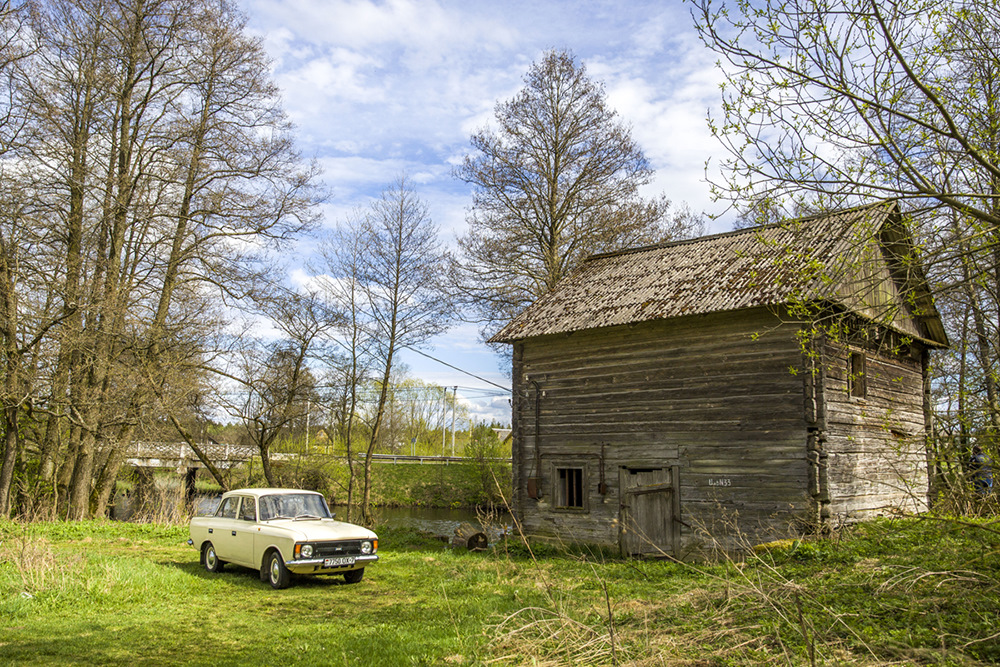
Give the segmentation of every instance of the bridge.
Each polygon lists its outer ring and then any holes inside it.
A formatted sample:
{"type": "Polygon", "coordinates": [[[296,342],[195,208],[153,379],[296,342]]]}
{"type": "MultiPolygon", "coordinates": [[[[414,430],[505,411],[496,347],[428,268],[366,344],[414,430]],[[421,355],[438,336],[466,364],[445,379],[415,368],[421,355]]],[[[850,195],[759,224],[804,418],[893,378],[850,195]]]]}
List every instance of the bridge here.
{"type": "MultiPolygon", "coordinates": [[[[183,478],[182,489],[188,504],[194,501],[195,481],[199,469],[204,468],[204,464],[186,442],[165,442],[135,441],[125,448],[125,465],[133,468],[136,476],[136,500],[130,502],[140,507],[154,486],[153,469],[172,469],[183,478]]],[[[204,455],[219,469],[226,470],[259,457],[259,450],[253,446],[204,443],[197,445],[204,455]]],[[[446,465],[454,463],[467,463],[473,459],[454,456],[431,456],[388,454],[374,454],[371,459],[376,463],[401,464],[446,465]]],[[[283,452],[274,452],[270,454],[271,461],[285,461],[294,459],[298,454],[283,452]]],[[[360,463],[364,460],[364,454],[356,454],[360,463]]],[[[492,461],[508,461],[511,459],[488,459],[492,461]]]]}
{"type": "MultiPolygon", "coordinates": [[[[159,442],[137,441],[127,447],[125,464],[137,468],[173,468],[180,474],[190,473],[205,466],[188,444],[184,442],[159,442]]],[[[253,446],[206,443],[198,446],[208,459],[220,469],[228,469],[259,456],[259,450],[253,446]]],[[[453,456],[385,454],[373,454],[372,458],[373,462],[415,464],[430,464],[447,465],[453,463],[467,463],[471,460],[467,457],[453,456]]],[[[272,452],[269,459],[276,461],[292,459],[297,454],[282,452],[272,452]]],[[[509,458],[492,459],[488,461],[509,461],[509,458]]],[[[364,454],[359,454],[357,459],[364,461],[364,454]]]]}
{"type": "MultiPolygon", "coordinates": [[[[175,468],[180,474],[205,466],[186,442],[154,442],[138,441],[130,444],[126,449],[126,465],[142,468],[175,468]]],[[[197,446],[212,463],[223,470],[244,462],[260,454],[255,446],[251,446],[205,443],[197,446]]],[[[281,458],[280,454],[273,458],[281,458]]]]}

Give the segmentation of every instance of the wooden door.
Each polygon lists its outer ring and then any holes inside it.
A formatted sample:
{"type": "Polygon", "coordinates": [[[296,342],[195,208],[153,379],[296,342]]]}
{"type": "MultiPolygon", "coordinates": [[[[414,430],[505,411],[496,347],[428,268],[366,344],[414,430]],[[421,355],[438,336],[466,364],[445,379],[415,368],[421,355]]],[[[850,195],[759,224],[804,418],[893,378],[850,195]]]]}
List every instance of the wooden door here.
{"type": "Polygon", "coordinates": [[[676,470],[671,468],[643,469],[622,467],[620,471],[621,507],[620,517],[621,547],[623,555],[634,555],[659,556],[674,555],[676,522],[676,512],[679,505],[676,495],[676,470]]]}

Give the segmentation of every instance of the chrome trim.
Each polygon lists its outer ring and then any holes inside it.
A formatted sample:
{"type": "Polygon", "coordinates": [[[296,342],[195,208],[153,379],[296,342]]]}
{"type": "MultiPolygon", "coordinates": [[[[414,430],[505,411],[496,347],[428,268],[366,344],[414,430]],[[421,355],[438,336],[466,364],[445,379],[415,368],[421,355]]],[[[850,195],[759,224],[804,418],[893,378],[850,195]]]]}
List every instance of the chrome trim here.
{"type": "MultiPolygon", "coordinates": [[[[308,559],[286,560],[285,565],[290,570],[296,567],[308,567],[323,566],[324,558],[308,559]]],[[[367,555],[358,555],[354,556],[356,566],[359,562],[365,564],[375,562],[379,559],[378,554],[371,554],[367,555]]]]}

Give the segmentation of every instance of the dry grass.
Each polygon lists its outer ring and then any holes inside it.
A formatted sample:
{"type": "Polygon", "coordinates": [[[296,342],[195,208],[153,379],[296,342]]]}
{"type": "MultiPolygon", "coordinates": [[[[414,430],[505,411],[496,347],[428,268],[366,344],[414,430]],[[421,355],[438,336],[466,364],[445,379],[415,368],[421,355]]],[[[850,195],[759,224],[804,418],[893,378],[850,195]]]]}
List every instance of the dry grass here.
{"type": "MultiPolygon", "coordinates": [[[[44,590],[56,588],[62,585],[67,569],[72,569],[72,564],[67,564],[65,556],[61,557],[56,556],[50,543],[47,539],[30,534],[27,530],[23,528],[15,534],[5,534],[0,541],[0,564],[11,563],[21,580],[21,595],[27,597],[44,590]]],[[[73,564],[82,561],[82,557],[78,555],[73,558],[73,564]]]]}
{"type": "Polygon", "coordinates": [[[182,478],[174,476],[155,476],[145,494],[132,496],[137,505],[132,507],[130,521],[140,523],[147,523],[167,525],[180,525],[185,524],[190,520],[191,512],[185,501],[185,492],[182,478]]]}
{"type": "Polygon", "coordinates": [[[541,666],[550,665],[581,664],[593,665],[604,664],[614,664],[611,636],[604,628],[580,622],[563,613],[536,607],[526,607],[511,614],[489,630],[495,637],[491,645],[491,653],[498,656],[490,660],[488,664],[525,664],[527,660],[532,664],[541,666]]]}

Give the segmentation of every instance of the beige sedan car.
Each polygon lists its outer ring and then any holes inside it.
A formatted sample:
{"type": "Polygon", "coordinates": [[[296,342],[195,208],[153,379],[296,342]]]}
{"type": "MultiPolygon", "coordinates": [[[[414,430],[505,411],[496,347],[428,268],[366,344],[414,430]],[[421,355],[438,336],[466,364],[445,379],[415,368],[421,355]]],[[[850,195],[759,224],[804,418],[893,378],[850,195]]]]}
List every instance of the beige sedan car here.
{"type": "Polygon", "coordinates": [[[210,572],[219,572],[228,563],[259,570],[261,580],[269,582],[273,588],[282,589],[290,586],[292,574],[328,575],[343,575],[348,584],[361,581],[366,566],[377,561],[378,538],[375,533],[363,527],[334,520],[322,494],[311,491],[288,489],[265,488],[236,490],[225,493],[214,515],[194,517],[190,523],[189,544],[200,550],[202,564],[210,572]]]}

